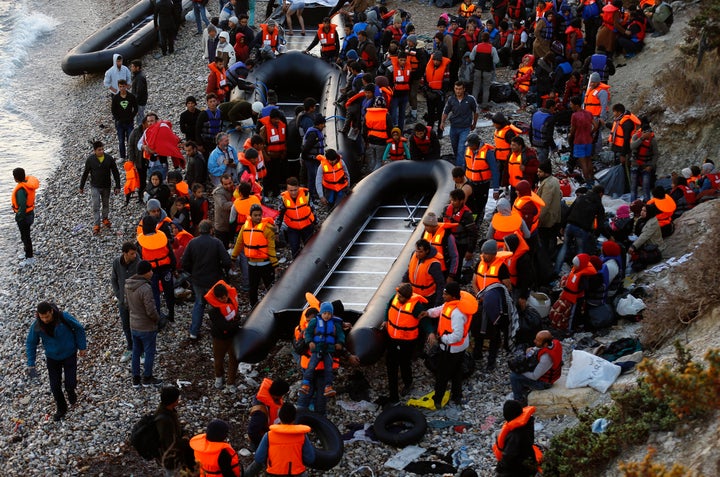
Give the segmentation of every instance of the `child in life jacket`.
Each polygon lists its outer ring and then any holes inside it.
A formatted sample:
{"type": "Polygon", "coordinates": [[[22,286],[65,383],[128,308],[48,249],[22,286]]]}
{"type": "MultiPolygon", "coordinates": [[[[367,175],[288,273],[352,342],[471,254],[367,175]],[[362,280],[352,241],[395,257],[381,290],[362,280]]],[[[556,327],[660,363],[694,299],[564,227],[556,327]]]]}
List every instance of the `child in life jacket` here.
{"type": "Polygon", "coordinates": [[[334,309],[332,304],[328,302],[323,302],[320,307],[320,316],[310,317],[305,333],[305,340],[308,344],[311,355],[310,361],[304,372],[300,392],[307,395],[310,391],[310,384],[318,364],[322,361],[325,381],[324,396],[329,397],[335,396],[336,392],[333,388],[333,352],[343,348],[345,341],[345,334],[342,327],[342,320],[334,315],[334,309]]]}

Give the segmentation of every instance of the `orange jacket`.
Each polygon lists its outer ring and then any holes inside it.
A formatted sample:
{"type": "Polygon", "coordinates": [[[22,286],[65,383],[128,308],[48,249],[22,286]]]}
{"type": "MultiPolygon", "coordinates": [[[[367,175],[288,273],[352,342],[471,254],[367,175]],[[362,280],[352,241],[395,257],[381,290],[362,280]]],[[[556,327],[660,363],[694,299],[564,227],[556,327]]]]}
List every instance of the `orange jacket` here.
{"type": "Polygon", "coordinates": [[[208,79],[208,93],[215,93],[221,101],[225,98],[226,94],[229,90],[229,86],[226,80],[226,71],[223,67],[222,69],[217,67],[216,63],[213,62],[208,64],[208,68],[210,69],[211,73],[215,75],[215,83],[210,85],[210,76],[208,79]]]}
{"type": "Polygon", "coordinates": [[[425,70],[425,80],[429,88],[435,90],[442,90],[443,81],[446,77],[446,73],[448,73],[447,77],[449,80],[449,73],[448,66],[451,61],[449,58],[443,57],[438,67],[437,68],[432,60],[428,61],[425,70]]]}
{"type": "Polygon", "coordinates": [[[337,35],[336,28],[337,28],[335,24],[330,24],[330,32],[325,32],[324,28],[324,24],[320,24],[317,31],[317,36],[319,40],[321,48],[321,52],[324,53],[333,52],[337,50],[338,37],[337,35]]]}
{"type": "Polygon", "coordinates": [[[348,186],[348,179],[345,175],[342,160],[337,161],[333,166],[323,155],[318,155],[318,159],[320,160],[320,167],[322,171],[322,186],[327,189],[335,191],[340,191],[344,189],[348,186]]]}
{"type": "Polygon", "coordinates": [[[466,148],[465,158],[466,168],[466,176],[469,181],[478,183],[490,180],[492,176],[490,168],[486,160],[487,152],[495,148],[489,144],[484,144],[477,151],[473,152],[470,147],[466,148]]]}
{"type": "Polygon", "coordinates": [[[237,294],[237,290],[222,280],[220,280],[203,296],[209,305],[219,310],[220,312],[228,321],[235,320],[237,316],[238,307],[237,294]],[[229,302],[222,302],[218,300],[213,291],[218,284],[227,287],[229,302]]]}
{"type": "MultiPolygon", "coordinates": [[[[492,448],[495,456],[498,461],[502,460],[505,441],[509,433],[514,430],[523,426],[527,425],[530,419],[535,412],[536,408],[533,406],[525,406],[523,410],[522,414],[514,419],[505,423],[502,428],[492,448]]],[[[542,451],[535,445],[533,445],[536,461],[539,464],[542,460],[542,451]]]]}
{"type": "MultiPolygon", "coordinates": [[[[529,251],[529,247],[527,243],[521,234],[516,234],[519,240],[519,244],[515,251],[512,254],[505,262],[509,272],[512,285],[516,286],[518,281],[517,264],[518,260],[526,253],[529,251]]],[[[509,252],[501,252],[504,253],[511,253],[509,252]]]]}
{"type": "Polygon", "coordinates": [[[658,222],[661,227],[669,225],[672,221],[672,217],[677,207],[677,206],[673,198],[667,193],[663,199],[652,198],[648,201],[647,205],[654,204],[658,208],[659,212],[657,215],[658,222]]]}
{"type": "Polygon", "coordinates": [[[255,397],[261,404],[253,406],[250,410],[251,414],[258,410],[266,414],[268,419],[268,423],[271,424],[275,422],[278,416],[278,412],[283,402],[282,398],[278,404],[273,399],[269,391],[269,390],[274,381],[268,378],[264,378],[255,397]]]}
{"type": "Polygon", "coordinates": [[[122,165],[125,171],[125,175],[124,194],[128,195],[135,191],[139,189],[140,185],[139,176],[136,168],[133,162],[127,161],[122,165]]]}
{"type": "Polygon", "coordinates": [[[302,460],[302,448],[305,441],[305,436],[311,431],[310,427],[305,425],[285,424],[274,424],[270,426],[267,436],[268,438],[268,456],[266,472],[273,475],[299,475],[305,471],[305,467],[302,460]]]}
{"type": "Polygon", "coordinates": [[[457,341],[448,345],[453,346],[461,346],[467,338],[474,313],[478,310],[478,303],[473,295],[465,291],[460,291],[460,299],[446,302],[443,306],[438,323],[437,332],[438,339],[445,334],[453,333],[451,318],[452,313],[457,307],[466,317],[463,329],[463,336],[457,341]]]}
{"type": "Polygon", "coordinates": [[[628,121],[632,121],[635,125],[631,134],[632,135],[641,123],[640,119],[633,114],[628,112],[619,119],[614,121],[612,125],[611,133],[608,137],[608,141],[610,144],[621,148],[630,143],[630,137],[626,138],[624,136],[624,130],[622,126],[628,121]]]}
{"type": "Polygon", "coordinates": [[[366,112],[365,121],[368,133],[368,136],[373,136],[385,140],[389,138],[387,130],[387,108],[379,108],[374,107],[370,108],[367,108],[366,112]]]}
{"type": "Polygon", "coordinates": [[[413,312],[417,303],[428,303],[427,299],[420,295],[414,293],[403,305],[399,302],[397,294],[394,296],[387,313],[387,331],[390,338],[400,340],[415,340],[420,335],[418,330],[419,322],[418,318],[413,315],[413,312]]]}
{"type": "Polygon", "coordinates": [[[163,266],[171,264],[170,251],[168,247],[168,237],[162,232],[156,232],[150,235],[139,234],[137,237],[138,242],[142,249],[141,253],[143,260],[149,261],[153,269],[163,266]]]}
{"type": "Polygon", "coordinates": [[[286,125],[281,120],[277,126],[272,123],[269,116],[259,119],[259,121],[265,127],[266,137],[266,150],[270,155],[284,153],[286,150],[286,125]]]}
{"type": "Polygon", "coordinates": [[[410,79],[411,69],[409,61],[406,61],[404,68],[400,66],[399,59],[396,57],[391,57],[391,62],[393,66],[393,75],[394,91],[410,91],[410,79]]]}
{"type": "Polygon", "coordinates": [[[190,446],[194,451],[196,461],[199,463],[200,471],[199,475],[202,477],[213,477],[220,474],[220,468],[218,464],[218,458],[222,450],[226,450],[231,456],[231,463],[234,474],[238,477],[242,474],[238,455],[227,442],[218,442],[208,441],[205,433],[194,436],[190,441],[190,446]]]}
{"type": "Polygon", "coordinates": [[[262,38],[262,46],[270,45],[272,49],[275,52],[277,47],[278,41],[278,30],[276,27],[271,34],[268,30],[268,24],[261,24],[262,38]]]}
{"type": "Polygon", "coordinates": [[[507,161],[510,154],[510,143],[506,138],[508,131],[513,131],[516,135],[523,133],[520,129],[510,123],[499,130],[496,130],[494,134],[496,160],[503,161],[507,161]]]}
{"type": "Polygon", "coordinates": [[[496,258],[489,264],[481,259],[476,268],[474,276],[474,283],[475,287],[478,291],[482,291],[489,286],[496,283],[500,283],[499,274],[501,266],[509,259],[513,256],[512,252],[506,251],[497,252],[496,258]]]}
{"type": "Polygon", "coordinates": [[[596,118],[603,114],[601,101],[597,97],[601,89],[602,90],[606,90],[608,94],[608,99],[607,104],[610,104],[610,86],[604,83],[599,83],[595,89],[587,89],[584,101],[584,109],[592,114],[596,118]]]}
{"type": "Polygon", "coordinates": [[[249,260],[260,261],[270,260],[274,263],[277,259],[271,256],[270,243],[265,233],[265,228],[272,225],[272,219],[264,218],[256,225],[253,224],[251,219],[248,218],[241,231],[244,254],[249,260]]]}
{"type": "Polygon", "coordinates": [[[528,227],[531,233],[534,233],[538,226],[541,209],[545,206],[544,200],[538,196],[535,192],[531,192],[530,196],[524,196],[518,197],[515,201],[513,205],[513,209],[517,211],[520,215],[522,209],[527,203],[531,202],[535,204],[537,211],[533,217],[530,224],[526,224],[528,227]]]}
{"type": "Polygon", "coordinates": [[[587,260],[581,260],[581,265],[579,268],[573,267],[567,276],[563,290],[559,297],[569,302],[575,304],[580,298],[584,296],[584,291],[580,290],[581,280],[583,276],[588,276],[597,274],[597,271],[591,263],[587,260]]]}
{"type": "Polygon", "coordinates": [[[560,378],[562,370],[562,345],[560,341],[556,339],[553,339],[551,347],[545,347],[540,349],[538,353],[538,360],[545,354],[550,354],[551,359],[553,364],[550,370],[547,371],[544,375],[539,378],[539,381],[546,382],[551,384],[555,382],[560,378]]]}
{"type": "Polygon", "coordinates": [[[16,214],[19,210],[19,206],[17,202],[17,193],[20,189],[24,189],[27,195],[25,213],[34,211],[36,191],[39,187],[40,184],[38,179],[33,176],[26,176],[25,181],[17,184],[16,185],[11,196],[12,209],[16,214]]]}
{"type": "Polygon", "coordinates": [[[498,242],[498,250],[504,249],[504,243],[503,241],[504,237],[513,233],[520,232],[522,226],[523,220],[521,216],[517,211],[513,210],[510,215],[505,216],[498,212],[494,214],[491,220],[491,224],[494,230],[493,238],[498,242]]]}
{"type": "Polygon", "coordinates": [[[300,188],[297,199],[292,199],[289,192],[285,191],[281,194],[284,205],[286,209],[283,220],[288,227],[295,230],[301,230],[313,225],[315,218],[309,205],[309,192],[307,188],[300,188]]]}
{"type": "Polygon", "coordinates": [[[442,261],[436,256],[431,258],[427,258],[420,262],[414,252],[409,263],[408,273],[409,281],[412,286],[414,294],[418,294],[425,297],[433,297],[437,291],[435,282],[429,271],[430,266],[434,263],[438,263],[442,266],[442,261]]]}

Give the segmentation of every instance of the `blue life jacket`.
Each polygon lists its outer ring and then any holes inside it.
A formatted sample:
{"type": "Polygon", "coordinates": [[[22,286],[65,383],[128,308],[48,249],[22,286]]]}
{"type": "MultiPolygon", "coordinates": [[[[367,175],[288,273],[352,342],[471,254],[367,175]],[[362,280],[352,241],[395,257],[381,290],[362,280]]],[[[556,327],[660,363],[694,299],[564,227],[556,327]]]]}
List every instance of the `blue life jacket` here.
{"type": "Polygon", "coordinates": [[[596,72],[600,75],[601,81],[606,82],[608,78],[606,69],[607,61],[607,56],[604,54],[593,54],[590,58],[590,73],[596,72]]]}
{"type": "Polygon", "coordinates": [[[546,111],[540,109],[533,114],[531,119],[532,129],[531,145],[538,147],[545,147],[553,138],[548,138],[545,130],[545,124],[552,114],[546,111]]]}
{"type": "Polygon", "coordinates": [[[330,345],[334,345],[336,341],[336,332],[335,327],[342,321],[338,318],[334,317],[327,321],[318,316],[316,320],[316,324],[314,332],[313,341],[317,344],[324,343],[330,345]]]}

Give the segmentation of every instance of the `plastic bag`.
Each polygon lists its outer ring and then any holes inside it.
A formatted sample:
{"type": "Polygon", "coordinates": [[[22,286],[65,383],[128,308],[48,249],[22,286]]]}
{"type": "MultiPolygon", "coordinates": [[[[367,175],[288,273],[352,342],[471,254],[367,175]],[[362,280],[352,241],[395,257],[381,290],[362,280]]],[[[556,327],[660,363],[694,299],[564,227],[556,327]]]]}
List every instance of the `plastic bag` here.
{"type": "Polygon", "coordinates": [[[619,316],[633,316],[638,314],[646,308],[646,307],[642,299],[629,295],[620,299],[617,304],[616,311],[619,316]]]}
{"type": "Polygon", "coordinates": [[[572,353],[572,363],[566,381],[566,386],[568,389],[588,386],[604,394],[621,373],[622,368],[604,359],[581,350],[574,350],[572,353]]]}

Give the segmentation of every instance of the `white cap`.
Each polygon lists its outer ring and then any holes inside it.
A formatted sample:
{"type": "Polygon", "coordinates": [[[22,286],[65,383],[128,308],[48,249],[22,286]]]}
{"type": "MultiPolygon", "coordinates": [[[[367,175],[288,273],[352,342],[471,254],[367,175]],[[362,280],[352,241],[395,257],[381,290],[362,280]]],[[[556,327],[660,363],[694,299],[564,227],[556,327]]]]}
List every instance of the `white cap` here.
{"type": "Polygon", "coordinates": [[[257,101],[252,104],[252,111],[258,114],[260,114],[262,110],[264,107],[263,103],[259,101],[257,101]]]}

